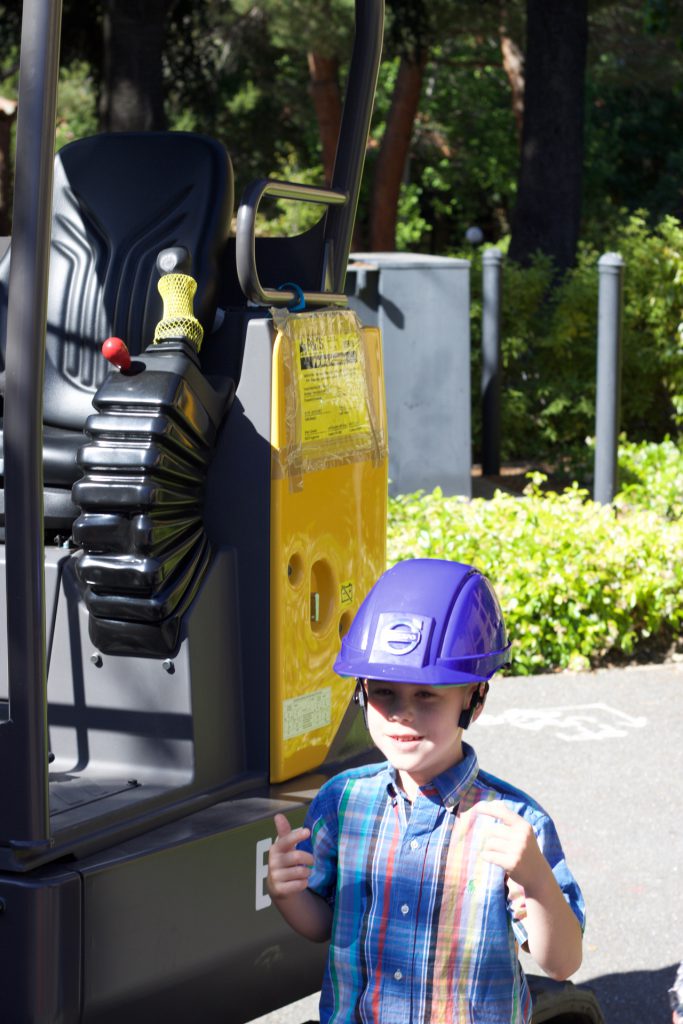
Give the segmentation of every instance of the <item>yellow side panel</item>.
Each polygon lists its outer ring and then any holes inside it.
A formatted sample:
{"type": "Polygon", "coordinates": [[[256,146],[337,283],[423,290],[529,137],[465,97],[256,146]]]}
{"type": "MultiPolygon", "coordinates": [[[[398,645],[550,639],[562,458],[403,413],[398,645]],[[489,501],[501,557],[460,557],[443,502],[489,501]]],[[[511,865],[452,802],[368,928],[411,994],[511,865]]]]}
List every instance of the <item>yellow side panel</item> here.
{"type": "MultiPolygon", "coordinates": [[[[386,448],[386,425],[380,336],[376,329],[362,329],[363,375],[373,423],[371,448],[363,452],[340,441],[321,456],[319,447],[312,446],[313,458],[305,459],[306,442],[298,446],[299,458],[293,455],[292,396],[298,394],[304,413],[308,407],[285,337],[278,333],[273,354],[272,434],[273,470],[271,486],[271,780],[282,781],[320,765],[325,758],[352,697],[353,681],[340,679],[332,670],[341,640],[364,596],[385,567],[388,458],[386,448]]],[[[332,422],[338,414],[323,408],[316,422],[332,422]]]]}

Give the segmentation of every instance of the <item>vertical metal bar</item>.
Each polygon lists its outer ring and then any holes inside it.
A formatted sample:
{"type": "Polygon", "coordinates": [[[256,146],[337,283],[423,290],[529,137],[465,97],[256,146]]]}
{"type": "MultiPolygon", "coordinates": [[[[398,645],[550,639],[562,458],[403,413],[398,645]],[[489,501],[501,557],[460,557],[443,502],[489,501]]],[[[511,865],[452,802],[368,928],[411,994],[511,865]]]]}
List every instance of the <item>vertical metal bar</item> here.
{"type": "Polygon", "coordinates": [[[618,472],[617,453],[620,411],[621,373],[621,352],[624,262],[619,253],[605,253],[598,261],[599,279],[596,403],[596,434],[594,472],[594,500],[603,503],[611,503],[616,493],[618,472]]]}
{"type": "Polygon", "coordinates": [[[62,0],[24,0],[21,45],[12,243],[7,324],[6,384],[4,418],[5,499],[7,614],[10,719],[0,733],[7,727],[11,765],[4,764],[3,778],[12,779],[12,799],[4,800],[2,840],[18,846],[45,843],[49,838],[47,750],[42,467],[42,405],[56,104],[62,0]]]}
{"type": "Polygon", "coordinates": [[[482,375],[481,379],[482,443],[482,475],[497,475],[500,471],[501,335],[502,255],[499,249],[493,248],[484,252],[482,259],[482,375]]]}
{"type": "Polygon", "coordinates": [[[354,42],[331,187],[348,194],[348,201],[344,206],[334,207],[328,211],[325,232],[325,261],[321,290],[343,293],[355,219],[379,68],[383,34],[384,0],[356,0],[356,17],[354,42]]]}

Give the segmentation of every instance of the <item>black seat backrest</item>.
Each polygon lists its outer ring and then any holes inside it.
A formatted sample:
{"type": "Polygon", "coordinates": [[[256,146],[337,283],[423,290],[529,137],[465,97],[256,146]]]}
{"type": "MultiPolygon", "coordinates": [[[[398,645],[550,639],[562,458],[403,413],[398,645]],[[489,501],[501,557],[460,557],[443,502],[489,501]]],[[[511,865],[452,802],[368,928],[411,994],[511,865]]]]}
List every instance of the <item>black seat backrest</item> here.
{"type": "MultiPolygon", "coordinates": [[[[110,369],[100,352],[103,341],[112,334],[122,337],[134,355],[150,343],[162,311],[155,261],[160,249],[181,245],[189,249],[193,258],[192,273],[198,283],[195,313],[207,331],[214,319],[217,263],[229,229],[233,203],[233,181],[230,160],[223,146],[208,137],[186,133],[111,133],[69,143],[56,155],[53,204],[43,420],[47,425],[81,431],[92,408],[91,397],[110,369]]],[[[4,365],[7,285],[10,252],[0,262],[0,350],[4,365]]]]}

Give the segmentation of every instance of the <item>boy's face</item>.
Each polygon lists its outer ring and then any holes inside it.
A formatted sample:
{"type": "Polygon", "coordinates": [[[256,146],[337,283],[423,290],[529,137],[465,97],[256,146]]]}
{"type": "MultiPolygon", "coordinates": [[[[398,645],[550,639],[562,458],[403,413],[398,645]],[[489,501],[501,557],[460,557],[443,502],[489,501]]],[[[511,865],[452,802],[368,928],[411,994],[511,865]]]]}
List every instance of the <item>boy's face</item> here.
{"type": "Polygon", "coordinates": [[[368,699],[367,715],[369,732],[375,744],[399,773],[403,787],[409,798],[413,799],[417,789],[462,759],[462,729],[457,725],[461,711],[469,705],[475,686],[451,686],[435,687],[383,681],[368,680],[366,684],[368,699]]]}

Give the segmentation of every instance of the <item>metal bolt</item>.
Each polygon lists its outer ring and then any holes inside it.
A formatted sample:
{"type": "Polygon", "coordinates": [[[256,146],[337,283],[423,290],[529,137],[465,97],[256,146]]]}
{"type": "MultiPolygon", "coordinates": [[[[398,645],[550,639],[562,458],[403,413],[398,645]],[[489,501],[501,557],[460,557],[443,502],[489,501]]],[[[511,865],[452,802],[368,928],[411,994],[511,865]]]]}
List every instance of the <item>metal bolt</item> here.
{"type": "Polygon", "coordinates": [[[95,652],[90,655],[90,660],[92,664],[96,667],[102,667],[103,663],[102,655],[97,652],[95,652]]]}
{"type": "Polygon", "coordinates": [[[173,674],[175,671],[174,663],[172,659],[165,659],[162,663],[162,667],[168,674],[173,674]]]}

